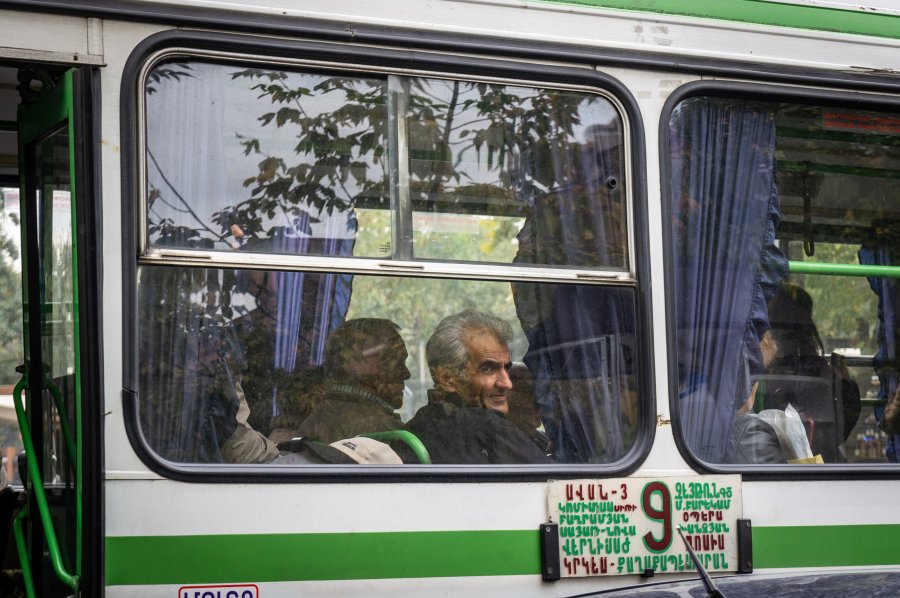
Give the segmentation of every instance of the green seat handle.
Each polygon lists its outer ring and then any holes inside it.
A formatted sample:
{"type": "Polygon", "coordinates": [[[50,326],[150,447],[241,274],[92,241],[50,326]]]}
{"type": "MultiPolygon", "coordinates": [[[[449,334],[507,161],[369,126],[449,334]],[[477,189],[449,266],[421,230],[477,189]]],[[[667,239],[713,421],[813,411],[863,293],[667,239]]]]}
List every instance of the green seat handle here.
{"type": "Polygon", "coordinates": [[[376,432],[362,434],[360,435],[381,441],[400,440],[407,444],[422,464],[431,464],[430,456],[427,449],[420,439],[411,432],[404,430],[392,430],[388,431],[376,432]]]}

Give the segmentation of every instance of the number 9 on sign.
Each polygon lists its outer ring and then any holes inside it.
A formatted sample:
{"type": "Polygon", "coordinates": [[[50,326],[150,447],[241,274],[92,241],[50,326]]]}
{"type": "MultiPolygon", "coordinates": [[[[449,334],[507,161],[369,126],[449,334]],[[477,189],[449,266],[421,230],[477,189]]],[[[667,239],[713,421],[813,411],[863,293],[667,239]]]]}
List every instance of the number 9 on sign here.
{"type": "Polygon", "coordinates": [[[662,524],[661,534],[656,535],[651,531],[642,536],[644,543],[649,550],[656,552],[664,551],[669,548],[673,538],[672,515],[671,495],[668,487],[662,481],[652,481],[644,486],[641,496],[642,509],[647,517],[662,524]]]}

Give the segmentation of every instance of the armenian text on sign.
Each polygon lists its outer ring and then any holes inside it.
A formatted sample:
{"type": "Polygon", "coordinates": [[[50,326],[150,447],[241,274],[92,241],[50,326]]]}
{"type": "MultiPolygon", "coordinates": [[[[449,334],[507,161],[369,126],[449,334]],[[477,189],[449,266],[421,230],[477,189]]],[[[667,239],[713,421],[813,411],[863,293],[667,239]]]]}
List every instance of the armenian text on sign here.
{"type": "Polygon", "coordinates": [[[704,568],[711,572],[732,571],[737,569],[737,520],[742,517],[741,476],[709,476],[701,478],[631,478],[600,480],[569,480],[548,482],[548,506],[550,522],[558,523],[561,573],[563,577],[641,574],[648,570],[663,573],[695,570],[695,566],[677,532],[679,526],[704,568]]]}

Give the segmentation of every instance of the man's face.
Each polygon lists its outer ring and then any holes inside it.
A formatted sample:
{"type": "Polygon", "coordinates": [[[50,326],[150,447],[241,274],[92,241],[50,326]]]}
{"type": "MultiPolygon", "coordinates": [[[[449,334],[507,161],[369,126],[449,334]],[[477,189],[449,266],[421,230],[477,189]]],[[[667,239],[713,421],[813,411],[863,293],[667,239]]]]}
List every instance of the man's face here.
{"type": "Polygon", "coordinates": [[[404,385],[405,380],[410,379],[410,372],[406,366],[408,354],[401,336],[397,335],[376,343],[369,347],[362,348],[360,357],[344,365],[344,369],[356,379],[358,383],[397,409],[402,405],[404,385]]]}
{"type": "Polygon", "coordinates": [[[493,410],[506,414],[509,409],[508,398],[513,387],[509,374],[511,363],[508,346],[489,333],[483,332],[469,337],[465,343],[469,353],[469,361],[461,375],[443,386],[449,390],[456,393],[471,405],[493,410]]]}

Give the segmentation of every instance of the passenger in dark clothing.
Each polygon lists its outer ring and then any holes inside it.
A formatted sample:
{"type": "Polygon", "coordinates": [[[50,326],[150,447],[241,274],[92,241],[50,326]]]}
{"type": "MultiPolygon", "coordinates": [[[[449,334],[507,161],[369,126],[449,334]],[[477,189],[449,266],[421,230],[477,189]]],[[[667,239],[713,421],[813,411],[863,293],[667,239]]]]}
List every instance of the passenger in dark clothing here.
{"type": "Polygon", "coordinates": [[[426,346],[426,358],[436,387],[428,392],[429,403],[417,412],[407,426],[427,447],[434,464],[489,464],[546,463],[551,460],[527,435],[505,417],[512,384],[509,375],[511,364],[508,347],[512,334],[509,324],[495,317],[472,310],[467,310],[441,321],[426,346]]]}
{"type": "Polygon", "coordinates": [[[727,457],[727,462],[734,464],[747,464],[786,463],[777,435],[773,427],[754,413],[740,413],[733,420],[731,436],[729,438],[727,457]]]}
{"type": "MultiPolygon", "coordinates": [[[[760,382],[756,382],[752,385],[750,395],[735,415],[727,444],[725,462],[733,464],[768,464],[787,463],[776,431],[771,425],[754,412],[754,406],[760,382]]],[[[767,333],[762,338],[759,346],[763,367],[770,367],[779,349],[773,337],[767,333]]]]}
{"type": "Polygon", "coordinates": [[[402,403],[404,383],[411,375],[405,364],[408,354],[397,326],[389,320],[370,318],[360,318],[346,321],[329,336],[326,344],[324,368],[325,380],[309,414],[299,425],[296,431],[277,431],[283,436],[275,441],[287,440],[289,436],[302,436],[328,443],[366,433],[402,429],[402,422],[394,412],[402,403]]]}
{"type": "Polygon", "coordinates": [[[826,359],[824,346],[813,318],[813,300],[802,287],[784,282],[779,285],[777,294],[768,304],[770,327],[762,340],[771,339],[777,348],[771,363],[766,365],[766,376],[760,377],[766,383],[761,385],[758,400],[767,409],[783,409],[790,403],[797,410],[807,429],[813,454],[820,454],[826,463],[845,461],[839,447],[848,438],[858,419],[861,408],[859,387],[850,376],[842,356],[835,353],[826,359]]]}

